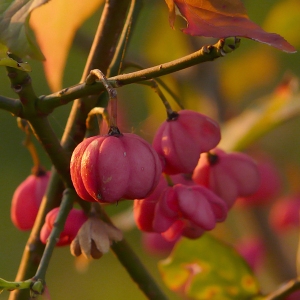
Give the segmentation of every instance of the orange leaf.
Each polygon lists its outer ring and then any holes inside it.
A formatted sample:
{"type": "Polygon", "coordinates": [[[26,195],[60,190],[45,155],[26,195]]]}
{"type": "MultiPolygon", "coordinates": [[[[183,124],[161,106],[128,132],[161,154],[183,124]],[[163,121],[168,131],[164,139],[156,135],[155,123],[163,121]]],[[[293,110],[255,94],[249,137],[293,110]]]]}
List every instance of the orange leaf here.
{"type": "Polygon", "coordinates": [[[242,3],[240,0],[165,0],[168,6],[170,14],[169,20],[172,27],[174,26],[175,14],[179,14],[187,21],[188,27],[182,30],[185,34],[218,38],[224,38],[234,36],[249,38],[259,42],[268,44],[281,50],[288,52],[296,52],[295,48],[287,42],[284,38],[277,34],[265,32],[262,28],[250,20],[242,3]]]}
{"type": "Polygon", "coordinates": [[[35,10],[31,13],[30,24],[34,31],[39,45],[46,59],[44,66],[47,80],[51,90],[56,91],[61,89],[62,84],[63,72],[66,62],[67,56],[73,40],[76,31],[81,25],[100,5],[104,0],[77,1],[71,0],[53,0],[35,10]]]}

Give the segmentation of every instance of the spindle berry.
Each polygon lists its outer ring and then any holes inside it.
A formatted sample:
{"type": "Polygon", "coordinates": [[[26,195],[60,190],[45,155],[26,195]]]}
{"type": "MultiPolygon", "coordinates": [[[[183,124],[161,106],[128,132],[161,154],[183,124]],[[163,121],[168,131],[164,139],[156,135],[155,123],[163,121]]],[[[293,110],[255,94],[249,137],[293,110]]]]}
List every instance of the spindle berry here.
{"type": "Polygon", "coordinates": [[[162,169],[159,157],[150,144],[137,135],[129,133],[116,133],[103,136],[92,137],[85,140],[76,147],[72,155],[70,168],[72,180],[76,191],[81,198],[88,201],[97,201],[107,203],[117,202],[122,198],[130,199],[143,198],[150,194],[158,183],[162,169]]]}
{"type": "Polygon", "coordinates": [[[163,171],[168,174],[187,173],[191,173],[196,166],[201,153],[206,152],[217,146],[220,140],[220,129],[218,124],[210,118],[197,112],[189,110],[182,110],[172,114],[167,121],[163,122],[156,133],[153,142],[153,146],[158,153],[158,154],[162,156],[165,162],[164,169],[163,171]]]}
{"type": "Polygon", "coordinates": [[[13,223],[18,229],[23,230],[29,230],[33,227],[39,208],[41,202],[46,190],[50,175],[50,172],[45,172],[43,171],[37,174],[33,174],[29,176],[18,186],[13,195],[11,207],[11,219],[13,223]]]}
{"type": "Polygon", "coordinates": [[[227,153],[220,149],[215,149],[208,153],[201,155],[197,167],[195,168],[192,179],[199,184],[207,187],[214,192],[226,202],[229,208],[232,207],[238,197],[243,196],[248,196],[254,193],[258,189],[260,181],[259,174],[256,164],[248,155],[241,153],[227,153]]]}
{"type": "Polygon", "coordinates": [[[164,176],[162,175],[161,174],[160,179],[158,184],[152,193],[147,197],[143,199],[138,199],[134,200],[134,206],[133,213],[134,211],[134,216],[137,226],[139,229],[144,231],[151,232],[153,231],[153,220],[155,211],[155,207],[160,198],[164,191],[164,190],[168,188],[168,184],[164,176]]]}
{"type": "MultiPolygon", "coordinates": [[[[87,221],[87,217],[82,210],[72,208],[68,216],[64,228],[60,235],[59,239],[56,245],[61,246],[69,245],[76,236],[79,230],[83,224],[87,221]]],[[[49,236],[53,228],[59,211],[58,206],[49,212],[46,217],[45,222],[41,230],[40,235],[40,240],[46,244],[49,236]]]]}

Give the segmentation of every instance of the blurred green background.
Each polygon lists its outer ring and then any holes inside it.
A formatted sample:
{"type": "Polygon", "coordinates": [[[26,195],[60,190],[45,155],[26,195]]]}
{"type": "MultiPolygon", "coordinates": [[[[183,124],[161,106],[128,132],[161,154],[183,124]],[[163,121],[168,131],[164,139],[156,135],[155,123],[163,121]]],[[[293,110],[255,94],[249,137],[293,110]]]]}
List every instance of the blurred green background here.
{"type": "MultiPolygon", "coordinates": [[[[212,63],[207,63],[162,78],[180,96],[186,108],[197,110],[213,117],[225,120],[237,114],[252,102],[272,92],[287,73],[300,77],[300,54],[286,54],[266,45],[243,39],[240,48],[233,53],[212,63]]],[[[75,259],[71,256],[68,247],[56,249],[46,277],[52,299],[84,299],[88,300],[99,299],[146,299],[131,280],[113,254],[109,253],[97,261],[92,261],[85,272],[77,272],[75,265],[75,259]]],[[[0,277],[12,281],[16,274],[23,250],[29,233],[18,231],[10,222],[10,203],[15,189],[30,173],[32,162],[30,155],[22,145],[24,134],[17,128],[16,119],[4,111],[0,111],[1,128],[0,133],[0,209],[1,213],[0,230],[0,277]]],[[[128,52],[128,58],[146,66],[151,66],[172,60],[192,52],[206,43],[215,43],[212,40],[186,36],[178,29],[185,24],[180,20],[175,31],[170,28],[168,22],[168,10],[163,0],[145,0],[143,9],[128,52]]],[[[155,130],[165,118],[165,113],[159,98],[151,89],[136,85],[130,85],[119,90],[119,103],[126,116],[125,129],[141,135],[150,141],[155,130]]],[[[262,26],[266,30],[280,34],[298,49],[300,45],[300,4],[298,0],[263,1],[244,0],[250,19],[262,26]]],[[[298,130],[300,123],[300,118],[295,118],[269,134],[258,142],[256,146],[264,149],[275,159],[284,174],[287,165],[292,164],[300,171],[300,140],[298,130]]],[[[88,45],[79,45],[75,41],[65,69],[63,86],[67,87],[77,83],[80,79],[86,58],[88,45]]],[[[162,286],[157,267],[158,258],[147,254],[140,244],[140,232],[134,229],[125,234],[133,248],[162,286]]],[[[31,74],[34,88],[38,95],[51,93],[43,76],[43,68],[41,62],[29,61],[33,70],[31,74]]],[[[61,137],[71,104],[69,104],[56,110],[49,118],[58,136],[61,137]]],[[[80,34],[85,35],[91,39],[96,29],[101,12],[101,8],[80,28],[80,34]]],[[[0,71],[1,95],[14,97],[4,68],[0,71]]],[[[36,142],[43,165],[49,169],[52,164],[36,142]]],[[[273,288],[276,283],[266,279],[265,285],[267,289],[273,288]]],[[[124,203],[115,208],[116,213],[129,206],[124,203]]],[[[8,299],[8,292],[2,292],[0,299],[8,299]]],[[[293,240],[289,246],[293,245],[296,235],[292,235],[288,240],[293,240]]],[[[171,300],[180,298],[169,292],[171,300]]],[[[291,262],[294,258],[295,249],[291,249],[291,262]]],[[[115,212],[113,206],[109,212],[115,212]]]]}

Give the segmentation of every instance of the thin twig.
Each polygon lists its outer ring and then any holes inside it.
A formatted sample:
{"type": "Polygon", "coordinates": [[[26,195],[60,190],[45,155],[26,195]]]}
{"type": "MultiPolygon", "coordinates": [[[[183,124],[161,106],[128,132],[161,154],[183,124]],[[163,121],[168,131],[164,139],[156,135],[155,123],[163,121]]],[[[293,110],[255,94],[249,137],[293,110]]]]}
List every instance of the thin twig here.
{"type": "MultiPolygon", "coordinates": [[[[134,281],[138,284],[139,287],[150,300],[165,300],[169,299],[166,296],[155,282],[152,277],[148,272],[138,257],[133,251],[124,238],[122,241],[116,242],[112,244],[111,248],[116,255],[118,259],[134,281]]],[[[101,214],[102,218],[108,223],[113,225],[110,219],[102,209],[101,214]]]]}
{"type": "Polygon", "coordinates": [[[156,81],[152,79],[151,80],[139,82],[139,84],[142,84],[151,87],[159,97],[163,103],[163,105],[164,105],[168,116],[172,115],[174,112],[170,104],[167,99],[162,92],[159,87],[156,81]]]}
{"type": "Polygon", "coordinates": [[[115,55],[110,66],[108,71],[107,76],[108,77],[114,76],[120,74],[120,72],[122,68],[123,61],[126,54],[127,47],[128,45],[138,18],[140,11],[142,7],[142,1],[138,0],[132,0],[122,34],[119,41],[118,46],[116,50],[115,55]]]}
{"type": "Polygon", "coordinates": [[[64,228],[64,225],[69,213],[73,207],[73,203],[77,196],[76,192],[72,189],[69,188],[64,191],[59,211],[55,221],[54,226],[48,239],[48,241],[44,252],[38,268],[34,278],[43,282],[45,282],[45,278],[49,263],[53,252],[60,235],[64,228]]]}
{"type": "MultiPolygon", "coordinates": [[[[230,39],[228,40],[221,40],[214,45],[202,47],[200,50],[179,59],[142,70],[109,78],[107,79],[113,87],[117,88],[129,84],[147,80],[162,76],[205,62],[214,60],[225,55],[223,47],[227,43],[231,43],[235,46],[235,40],[230,39]]],[[[41,96],[38,105],[39,110],[44,112],[51,111],[55,108],[70,102],[79,97],[98,94],[105,89],[102,82],[98,82],[90,86],[85,83],[83,83],[67,88],[53,94],[45,96],[41,96]]],[[[103,71],[100,67],[99,69],[103,71]]]]}
{"type": "Polygon", "coordinates": [[[17,116],[21,115],[22,110],[22,106],[20,100],[16,99],[8,98],[9,97],[0,96],[0,109],[7,111],[17,116]]]}

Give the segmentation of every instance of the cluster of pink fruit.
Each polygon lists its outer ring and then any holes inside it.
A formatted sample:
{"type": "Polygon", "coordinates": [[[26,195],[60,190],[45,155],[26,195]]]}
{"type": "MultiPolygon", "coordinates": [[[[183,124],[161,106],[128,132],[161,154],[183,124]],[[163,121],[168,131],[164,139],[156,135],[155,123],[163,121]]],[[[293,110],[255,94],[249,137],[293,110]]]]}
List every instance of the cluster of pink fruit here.
{"type": "MultiPolygon", "coordinates": [[[[182,235],[192,238],[198,238],[204,231],[213,229],[217,223],[225,219],[228,211],[238,197],[247,196],[255,192],[259,185],[259,177],[256,165],[252,159],[245,154],[237,153],[227,154],[223,151],[215,148],[220,140],[220,129],[217,123],[208,117],[196,112],[188,110],[170,113],[168,120],[161,125],[154,138],[153,147],[140,137],[134,134],[122,133],[114,126],[106,136],[95,136],[86,139],[76,147],[72,155],[70,168],[72,180],[77,194],[85,201],[105,203],[114,203],[122,199],[134,199],[134,213],[137,225],[141,230],[160,233],[170,239],[174,239],[182,235]],[[189,179],[184,178],[188,173],[189,179]]],[[[59,244],[70,243],[86,219],[82,212],[73,209],[69,216],[59,244]]],[[[45,243],[53,225],[58,209],[54,209],[47,216],[44,227],[41,232],[41,238],[45,243]]],[[[13,222],[21,229],[29,229],[33,224],[39,203],[37,203],[29,225],[20,225],[21,214],[17,215],[15,211],[17,205],[13,204],[12,209],[13,222]]]]}
{"type": "Polygon", "coordinates": [[[225,220],[228,211],[238,197],[247,196],[255,192],[259,184],[258,170],[253,160],[245,154],[237,153],[228,154],[216,147],[220,140],[220,130],[218,124],[211,119],[201,114],[187,110],[183,110],[172,116],[159,127],[153,142],[153,146],[162,160],[164,174],[154,192],[143,199],[134,201],[134,213],[137,226],[143,231],[160,233],[168,240],[176,239],[181,235],[191,238],[196,238],[202,235],[204,231],[213,229],[217,223],[225,220]]]}

